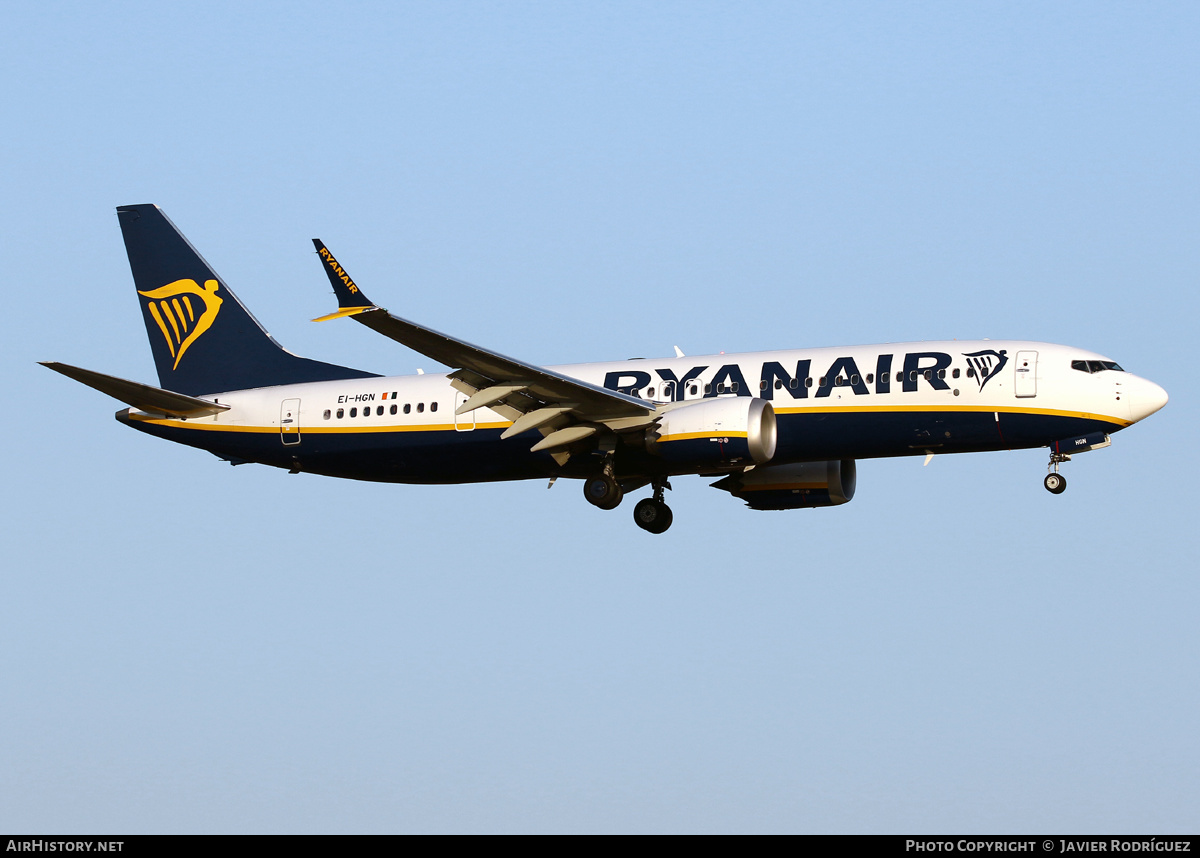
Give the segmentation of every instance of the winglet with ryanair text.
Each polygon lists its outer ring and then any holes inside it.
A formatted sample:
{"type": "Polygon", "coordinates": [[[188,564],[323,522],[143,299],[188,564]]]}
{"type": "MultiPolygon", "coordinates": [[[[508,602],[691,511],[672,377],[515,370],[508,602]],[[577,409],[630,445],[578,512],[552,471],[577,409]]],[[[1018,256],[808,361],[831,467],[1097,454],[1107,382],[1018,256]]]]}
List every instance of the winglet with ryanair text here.
{"type": "Polygon", "coordinates": [[[338,300],[340,310],[311,320],[319,322],[350,316],[370,310],[380,309],[369,301],[320,239],[312,239],[338,300]]]}

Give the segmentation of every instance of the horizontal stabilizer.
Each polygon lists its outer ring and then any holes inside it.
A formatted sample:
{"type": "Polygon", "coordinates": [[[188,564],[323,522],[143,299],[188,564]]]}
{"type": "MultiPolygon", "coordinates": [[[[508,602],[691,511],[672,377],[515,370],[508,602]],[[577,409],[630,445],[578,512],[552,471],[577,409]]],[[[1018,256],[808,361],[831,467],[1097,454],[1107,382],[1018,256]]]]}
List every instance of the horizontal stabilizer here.
{"type": "Polygon", "coordinates": [[[115,398],[137,409],[179,417],[198,417],[211,415],[228,410],[229,406],[84,369],[57,362],[39,362],[48,368],[115,398]]]}

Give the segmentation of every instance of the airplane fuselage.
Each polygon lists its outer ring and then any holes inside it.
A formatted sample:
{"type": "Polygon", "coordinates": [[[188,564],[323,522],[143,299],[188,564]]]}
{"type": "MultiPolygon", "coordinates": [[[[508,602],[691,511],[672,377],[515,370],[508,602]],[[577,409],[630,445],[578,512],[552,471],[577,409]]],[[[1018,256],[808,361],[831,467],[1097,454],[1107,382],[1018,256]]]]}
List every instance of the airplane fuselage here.
{"type": "Polygon", "coordinates": [[[663,534],[674,520],[664,495],[679,474],[718,478],[712,485],[759,511],[844,505],[855,496],[859,459],[1047,447],[1050,455],[1043,486],[1056,495],[1067,487],[1059,466],[1078,453],[1110,446],[1110,435],[1154,413],[1168,402],[1166,391],[1097,354],[1067,346],[1026,341],[936,341],[690,356],[546,367],[499,353],[390,312],[370,300],[320,238],[312,243],[339,306],[314,322],[349,319],[446,367],[447,373],[392,377],[294,355],[276,342],[156,205],[119,206],[118,216],[161,387],[57,362],[44,366],[130,405],[116,417],[141,431],[211,452],[233,464],[253,462],[305,473],[380,482],[446,484],[555,477],[579,478],[586,501],[601,510],[614,510],[625,496],[648,486],[651,494],[634,503],[634,523],[648,533],[663,534]]]}
{"type": "MultiPolygon", "coordinates": [[[[771,401],[779,429],[773,463],[952,453],[1043,447],[1068,436],[1119,431],[1158,409],[1166,399],[1156,384],[1119,370],[1089,371],[1078,367],[1112,362],[1100,355],[1067,346],[1036,342],[956,340],[631,360],[550,367],[564,375],[653,402],[659,412],[715,398],[756,397],[771,401]]],[[[253,462],[331,476],[401,483],[452,483],[586,475],[594,466],[583,457],[559,465],[548,453],[529,450],[536,431],[500,440],[511,422],[488,408],[455,414],[465,397],[443,373],[305,383],[208,394],[230,410],[206,417],[179,419],[127,409],[117,417],[142,431],[210,451],[236,462],[253,462]]],[[[619,444],[616,451],[622,474],[695,473],[695,468],[675,468],[640,447],[619,444]]]]}

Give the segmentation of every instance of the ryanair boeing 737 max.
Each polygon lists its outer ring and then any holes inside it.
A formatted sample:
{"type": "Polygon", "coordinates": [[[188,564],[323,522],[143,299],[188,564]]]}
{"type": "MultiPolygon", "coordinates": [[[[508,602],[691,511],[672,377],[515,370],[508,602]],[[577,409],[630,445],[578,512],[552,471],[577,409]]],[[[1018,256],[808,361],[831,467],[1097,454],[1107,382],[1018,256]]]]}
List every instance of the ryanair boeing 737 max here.
{"type": "Polygon", "coordinates": [[[856,459],[1048,447],[1051,454],[1045,488],[1059,494],[1066,484],[1057,467],[1074,454],[1110,445],[1110,436],[1164,407],[1166,391],[1098,354],[1062,345],[1021,341],[927,342],[718,355],[542,367],[493,352],[390,314],[371,302],[320,240],[313,241],[339,302],[339,310],[316,321],[348,317],[447,366],[450,373],[391,377],[298,357],[277,344],[156,205],[118,207],[117,211],[161,386],[154,387],[59,363],[43,364],[130,405],[115,417],[138,430],[211,452],[234,464],[255,462],[300,472],[364,480],[409,483],[448,483],[564,477],[582,479],[586,500],[602,509],[614,509],[626,494],[648,485],[653,492],[634,506],[635,523],[652,534],[666,531],[673,517],[663,498],[671,477],[692,474],[719,478],[712,484],[762,511],[840,505],[855,495],[856,459]]]}

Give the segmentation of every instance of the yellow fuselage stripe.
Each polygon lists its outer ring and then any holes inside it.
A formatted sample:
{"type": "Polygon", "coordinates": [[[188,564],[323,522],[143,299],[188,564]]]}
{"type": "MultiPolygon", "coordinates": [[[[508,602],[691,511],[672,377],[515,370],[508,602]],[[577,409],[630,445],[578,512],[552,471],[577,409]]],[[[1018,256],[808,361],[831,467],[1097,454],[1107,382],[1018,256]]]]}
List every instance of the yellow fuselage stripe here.
{"type": "MultiPolygon", "coordinates": [[[[1003,413],[1066,417],[1104,422],[1123,427],[1132,426],[1132,421],[1109,415],[1086,412],[1004,406],[941,406],[931,405],[909,406],[857,406],[821,406],[777,408],[776,413],[782,415],[844,413],[911,413],[952,412],[1003,413]]],[[[304,434],[351,434],[403,432],[470,431],[450,423],[408,425],[310,426],[297,427],[304,434]]],[[[260,426],[141,417],[131,414],[131,419],[150,424],[200,430],[255,433],[273,433],[281,431],[278,425],[260,426]]],[[[672,435],[659,438],[662,442],[717,437],[747,438],[747,432],[728,432],[706,431],[672,435]]],[[[512,425],[511,421],[475,424],[474,429],[503,429],[512,425]]]]}
{"type": "Polygon", "coordinates": [[[857,413],[910,412],[914,413],[945,412],[1006,413],[1029,415],[1058,416],[1094,420],[1116,424],[1125,427],[1132,425],[1133,421],[1109,415],[1087,412],[1011,406],[977,405],[913,405],[899,406],[877,405],[855,405],[853,406],[823,406],[775,407],[776,414],[826,413],[857,413]]]}

